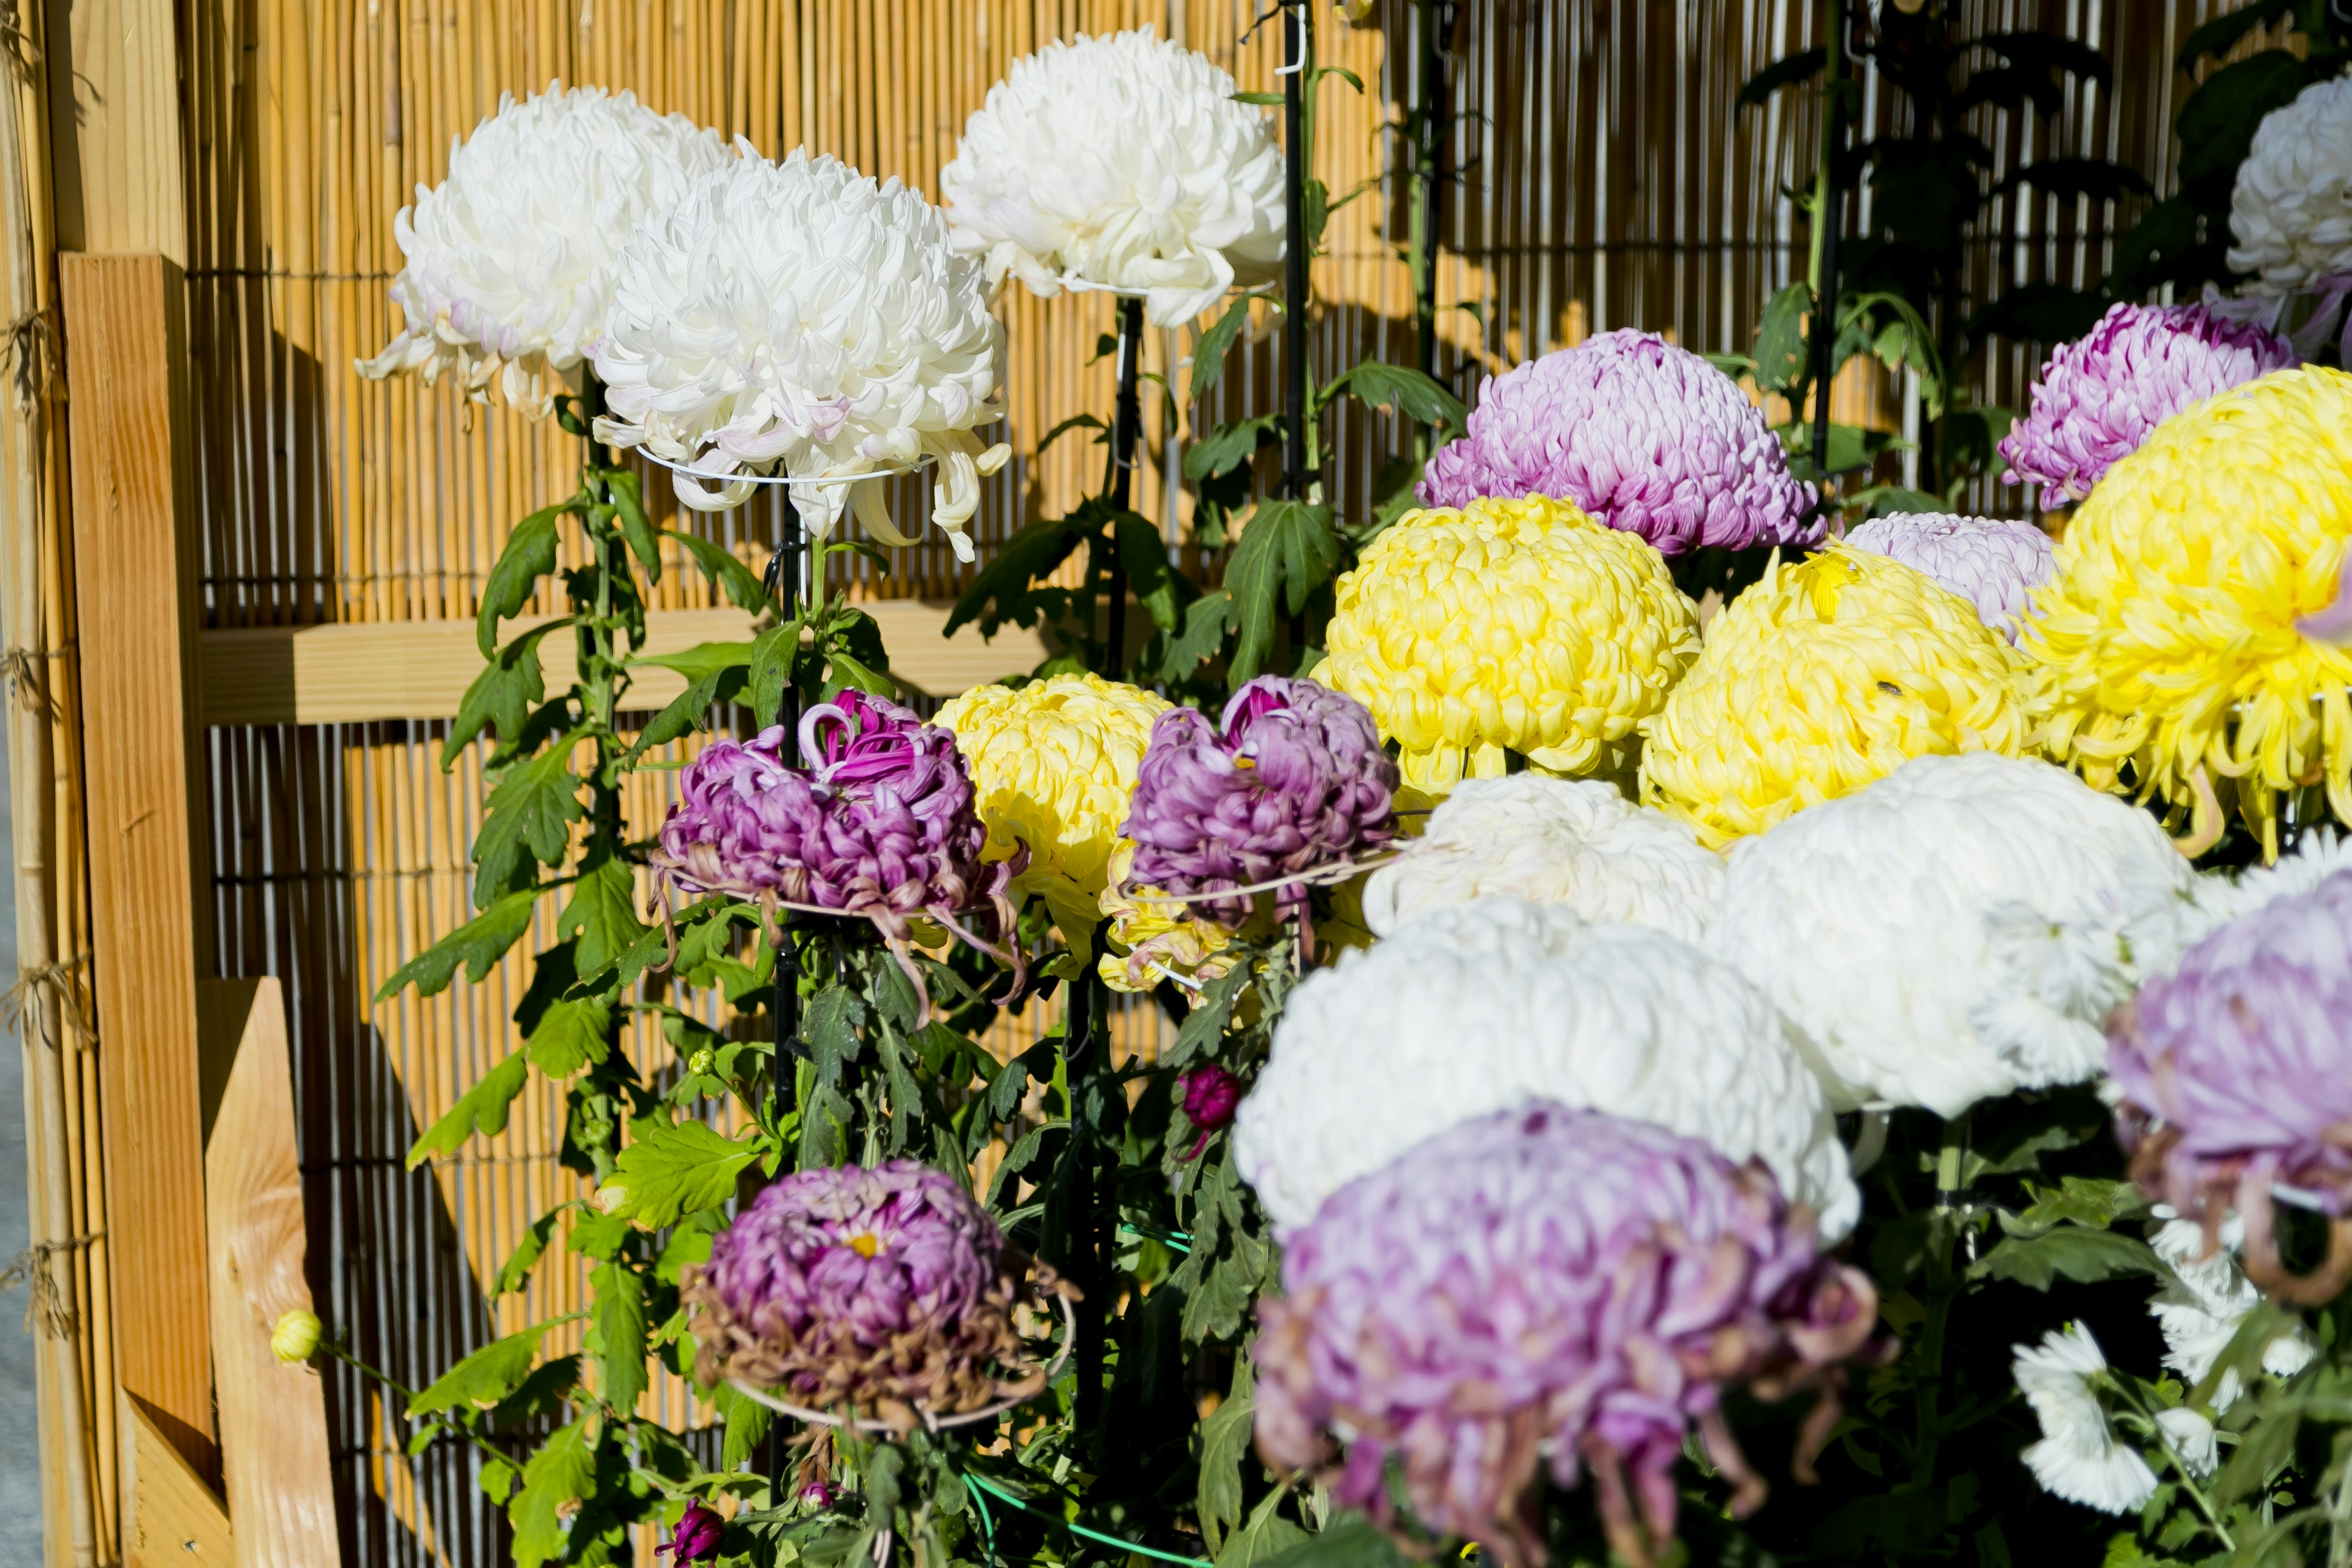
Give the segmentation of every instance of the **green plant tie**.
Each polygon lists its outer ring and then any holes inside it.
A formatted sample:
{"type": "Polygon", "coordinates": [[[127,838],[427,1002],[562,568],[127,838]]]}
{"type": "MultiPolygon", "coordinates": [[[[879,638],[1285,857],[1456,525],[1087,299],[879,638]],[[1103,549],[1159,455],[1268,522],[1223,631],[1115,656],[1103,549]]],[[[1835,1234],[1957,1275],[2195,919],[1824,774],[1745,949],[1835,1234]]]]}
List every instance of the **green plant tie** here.
{"type": "Polygon", "coordinates": [[[1189,1568],[1214,1568],[1207,1560],[1164,1552],[1094,1531],[1047,1513],[985,1479],[960,1472],[960,1478],[971,1496],[981,1517],[990,1561],[996,1562],[992,1520],[983,1492],[995,1496],[999,1500],[1089,1541],[1189,1568]]]}

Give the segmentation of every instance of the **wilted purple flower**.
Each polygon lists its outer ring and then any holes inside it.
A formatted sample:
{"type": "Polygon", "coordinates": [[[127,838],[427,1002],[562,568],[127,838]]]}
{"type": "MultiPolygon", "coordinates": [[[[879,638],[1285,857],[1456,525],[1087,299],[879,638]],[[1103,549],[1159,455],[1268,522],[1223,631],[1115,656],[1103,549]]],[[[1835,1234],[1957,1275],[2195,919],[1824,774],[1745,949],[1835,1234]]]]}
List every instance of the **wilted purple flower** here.
{"type": "Polygon", "coordinates": [[[1973,604],[1982,622],[2015,642],[2032,589],[2049,579],[2053,571],[2053,549],[2049,536],[2031,522],[2017,520],[1906,512],[1873,519],[1845,535],[1848,545],[1908,564],[1973,604]]]}
{"type": "Polygon", "coordinates": [[[1572,502],[1600,522],[1638,534],[1671,558],[1698,546],[1746,547],[1817,542],[1825,524],[1812,516],[1814,494],[1790,474],[1779,439],[1736,384],[1701,358],[1653,334],[1622,329],[1606,332],[1486,380],[1464,436],[1432,455],[1417,493],[1427,506],[1458,507],[1479,496],[1518,498],[1536,493],[1572,502]]]}
{"type": "Polygon", "coordinates": [[[2264,1289],[2312,1305],[2331,1299],[2352,1277],[2352,871],[2339,871],[2304,892],[2281,894],[2221,927],[2189,950],[2173,974],[2149,983],[2111,1021],[2108,1068],[2125,1100],[2118,1124],[2139,1184],[2217,1235],[2225,1211],[2233,1206],[2244,1222],[2246,1274],[2264,1289]],[[2276,1248],[2272,1205],[2274,1185],[2333,1219],[2329,1257],[2316,1274],[2300,1281],[2284,1272],[2276,1248]]]}
{"type": "Polygon", "coordinates": [[[709,743],[686,768],[651,861],[681,893],[718,892],[831,910],[867,918],[899,952],[907,942],[910,917],[929,917],[983,946],[958,923],[957,915],[985,901],[994,906],[1000,939],[1013,929],[1008,886],[1026,858],[983,864],[986,830],[974,811],[972,785],[952,735],[894,703],[845,689],[834,701],[810,707],[799,724],[800,769],[784,763],[782,728],[771,727],[747,746],[724,738],[709,743]]]}
{"type": "MultiPolygon", "coordinates": [[[[1041,1372],[1007,1382],[1021,1348],[1011,1317],[1029,1260],[1008,1245],[992,1218],[953,1176],[903,1159],[875,1167],[818,1168],[788,1175],[764,1188],[731,1227],[714,1237],[708,1264],[688,1270],[681,1298],[696,1310],[697,1377],[706,1384],[727,1378],[773,1391],[794,1403],[827,1409],[854,1405],[866,1416],[908,1425],[917,1407],[945,1415],[1032,1393],[1044,1384],[1041,1372]]],[[[1039,1268],[1040,1289],[1053,1286],[1050,1272],[1039,1268]]]]}
{"type": "MultiPolygon", "coordinates": [[[[1363,703],[1309,680],[1264,675],[1245,684],[1225,705],[1219,731],[1195,710],[1179,707],[1162,712],[1155,722],[1121,833],[1138,845],[1130,877],[1138,883],[1180,896],[1247,887],[1339,862],[1389,839],[1397,768],[1383,752],[1375,721],[1363,703]]],[[[1244,896],[1197,901],[1194,911],[1233,927],[1248,919],[1253,899],[1244,896]]],[[[1296,882],[1276,891],[1276,907],[1293,910],[1307,903],[1308,888],[1296,882]]]]}
{"type": "Polygon", "coordinates": [[[657,1552],[670,1554],[675,1565],[702,1561],[716,1557],[725,1528],[725,1521],[719,1513],[697,1500],[689,1504],[674,1527],[668,1540],[658,1546],[657,1552]]]}
{"type": "Polygon", "coordinates": [[[1672,1471],[1688,1427],[1696,1423],[1717,1468],[1739,1488],[1737,1512],[1759,1503],[1765,1488],[1742,1458],[1720,1411],[1721,1386],[1744,1381],[1769,1398],[1808,1385],[1822,1392],[1807,1427],[1799,1473],[1837,1415],[1838,1363],[1864,1347],[1875,1320],[1875,1291],[1866,1278],[1819,1256],[1811,1215],[1787,1205],[1761,1164],[1736,1165],[1704,1142],[1649,1125],[1541,1101],[1457,1125],[1336,1193],[1285,1246],[1284,1299],[1263,1301],[1255,1436],[1275,1466],[1317,1469],[1343,1502],[1390,1517],[1386,1466],[1398,1460],[1412,1512],[1433,1532],[1472,1538],[1509,1563],[1543,1561],[1534,1507],[1540,1458],[1559,1486],[1574,1486],[1589,1464],[1612,1546],[1637,1563],[1673,1531],[1676,1503],[1672,1471]],[[1325,1433],[1344,1425],[1349,1436],[1345,1462],[1336,1462],[1325,1433]]]}
{"type": "Polygon", "coordinates": [[[1183,1073],[1178,1080],[1180,1103],[1189,1121],[1199,1132],[1190,1157],[1198,1157],[1213,1134],[1232,1123],[1243,1094],[1240,1080],[1232,1071],[1219,1064],[1208,1063],[1183,1073]]]}
{"type": "Polygon", "coordinates": [[[803,1505],[820,1510],[831,1508],[835,1500],[835,1493],[831,1486],[824,1480],[811,1480],[799,1489],[798,1499],[803,1505]]]}
{"type": "Polygon", "coordinates": [[[1998,445],[2010,468],[2003,481],[2040,483],[2045,510],[2084,499],[2114,463],[2138,447],[2158,423],[2195,403],[2298,361],[2287,340],[2254,323],[2232,321],[2200,304],[2160,306],[2119,303],[2112,307],[2086,336],[2053,349],[2031,393],[2031,411],[1998,445]]]}

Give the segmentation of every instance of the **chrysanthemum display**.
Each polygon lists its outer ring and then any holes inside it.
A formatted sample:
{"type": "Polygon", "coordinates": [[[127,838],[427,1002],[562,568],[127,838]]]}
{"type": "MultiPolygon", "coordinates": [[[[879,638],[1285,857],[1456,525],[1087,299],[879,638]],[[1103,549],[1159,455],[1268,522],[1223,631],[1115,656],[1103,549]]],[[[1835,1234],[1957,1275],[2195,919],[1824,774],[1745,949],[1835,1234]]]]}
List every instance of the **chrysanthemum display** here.
{"type": "Polygon", "coordinates": [[[873,1168],[817,1168],[787,1174],[764,1188],[730,1228],[713,1237],[709,1263],[687,1268],[680,1296],[692,1312],[698,1382],[738,1381],[805,1406],[912,1426],[919,1412],[946,1416],[1038,1391],[1043,1372],[1016,1373],[1023,1349],[1011,1311],[1031,1290],[1054,1288],[1049,1270],[1027,1284],[1030,1261],[1008,1245],[992,1219],[954,1177],[901,1159],[873,1168]]]}
{"type": "MultiPolygon", "coordinates": [[[[2192,1390],[2203,1383],[2247,1316],[2262,1301],[2262,1292],[2248,1280],[2235,1256],[2243,1240],[2243,1224],[2234,1215],[2223,1219],[2215,1237],[2209,1238],[2201,1223],[2178,1218],[2164,1219],[2150,1237],[2150,1244],[2170,1269],[2148,1307],[2166,1342],[2164,1363],[2192,1390]]],[[[2308,1333],[2298,1325],[2284,1330],[2263,1349],[2262,1366],[2272,1376],[2289,1377],[2309,1363],[2315,1352],[2308,1333]]],[[[2212,1410],[2225,1411],[2242,1391],[2238,1372],[2226,1370],[2210,1395],[2212,1410]]]]}
{"type": "Polygon", "coordinates": [[[2234,321],[2199,304],[2166,306],[2117,303],[2084,338],[2054,348],[2031,394],[2031,412],[2000,442],[1999,452],[2010,466],[2004,481],[2041,484],[2042,507],[2053,509],[2084,499],[2115,462],[2138,447],[2159,423],[2202,399],[2298,362],[2291,343],[2259,325],[2234,321]]]}
{"type": "MultiPolygon", "coordinates": [[[[1158,715],[1121,832],[1137,845],[1130,875],[1167,895],[1192,896],[1249,888],[1345,862],[1390,840],[1397,770],[1385,754],[1370,714],[1360,701],[1309,680],[1264,675],[1248,682],[1228,700],[1217,724],[1192,708],[1172,708],[1158,715]]],[[[1194,910],[1230,927],[1242,923],[1255,907],[1253,895],[1195,899],[1194,910]]],[[[1308,899],[1307,886],[1293,881],[1274,891],[1276,908],[1295,910],[1308,899]]]]}
{"type": "Polygon", "coordinates": [[[1433,454],[1417,492],[1425,506],[1464,508],[1477,497],[1547,496],[1569,501],[1604,524],[1637,534],[1671,557],[1700,546],[1744,547],[1815,542],[1824,531],[1811,491],[1790,474],[1779,439],[1735,383],[1704,360],[1651,333],[1622,329],[1606,332],[1486,380],[1464,436],[1433,454]]]}
{"type": "Polygon", "coordinates": [[[1404,783],[1440,794],[1465,776],[1501,777],[1515,752],[1538,767],[1560,774],[1623,773],[1635,761],[1637,724],[1654,712],[1698,653],[1696,609],[1675,587],[1661,556],[1633,536],[1601,527],[1570,503],[1538,496],[1408,513],[1366,546],[1358,567],[1339,578],[1319,680],[1366,703],[1383,734],[1399,742],[1404,783]]]}
{"type": "Polygon", "coordinates": [[[2051,538],[2029,521],[1929,513],[1896,513],[1867,521],[1845,535],[1850,547],[1898,561],[1927,574],[1941,585],[1974,605],[1982,622],[2014,643],[2021,620],[2029,611],[2030,592],[2050,578],[2054,569],[2051,538]]]}
{"type": "Polygon", "coordinates": [[[1420,914],[1495,895],[1565,907],[1589,921],[1639,923],[1697,942],[1720,903],[1725,871],[1722,858],[1702,847],[1687,822],[1634,804],[1608,783],[1522,774],[1463,782],[1429,815],[1423,836],[1406,842],[1400,859],[1373,872],[1365,888],[1362,910],[1370,931],[1384,937],[1420,914]]]}
{"type": "MultiPolygon", "coordinates": [[[[714,489],[678,475],[680,500],[703,509],[740,505],[753,487],[732,475],[768,474],[845,480],[938,459],[934,518],[962,561],[974,558],[964,528],[978,506],[979,479],[1010,456],[1007,447],[983,448],[971,431],[997,417],[1004,331],[989,310],[979,260],[952,254],[941,214],[895,178],[879,185],[831,158],[796,151],[779,165],[746,149],[735,165],[701,179],[673,207],[638,228],[621,252],[614,307],[593,363],[607,387],[610,414],[596,421],[597,438],[721,479],[714,489]]],[[[793,500],[811,531],[822,538],[852,503],[866,531],[890,545],[913,542],[891,524],[874,483],[796,487],[793,500]]]]}
{"type": "Polygon", "coordinates": [[[2234,242],[2226,257],[2232,270],[2255,274],[2257,289],[2275,295],[2306,288],[2325,279],[2352,271],[2352,80],[2340,77],[2306,85],[2292,103],[2267,113],[2255,132],[2248,154],[2239,166],[2232,193],[2230,226],[2234,242]]]}
{"type": "Polygon", "coordinates": [[[2044,1436],[2021,1455],[2039,1483],[2053,1494],[2112,1514],[2128,1513],[2143,1505],[2156,1489],[2156,1477],[2139,1454],[2117,1441],[2092,1381],[2107,1369],[2105,1355],[2088,1330],[2078,1323],[2047,1333],[2039,1346],[2017,1346],[2013,1365],[2016,1381],[2041,1423],[2044,1436]]]}
{"type": "Polygon", "coordinates": [[[520,103],[502,93],[498,111],[452,147],[447,175],[437,187],[416,186],[415,202],[394,218],[394,237],[405,260],[390,290],[404,317],[403,330],[382,353],[356,367],[372,380],[417,371],[428,384],[455,370],[475,400],[485,402],[493,384],[509,405],[537,419],[551,412],[555,396],[605,329],[621,246],[639,219],[669,206],[698,177],[732,161],[719,136],[678,115],[661,116],[639,104],[633,93],[555,84],[520,103]]]}
{"type": "Polygon", "coordinates": [[[992,286],[1010,274],[1048,299],[1069,281],[1146,294],[1149,319],[1160,327],[1179,327],[1209,308],[1233,287],[1273,280],[1285,256],[1284,157],[1262,110],[1237,102],[1233,76],[1200,54],[1140,29],[1055,42],[1015,61],[968,121],[956,157],[940,171],[940,191],[957,249],[983,256],[992,286]]]}
{"type": "Polygon", "coordinates": [[[1617,1552],[1638,1564],[1673,1535],[1677,1510],[1674,1468],[1693,1426],[1743,1514],[1763,1500],[1765,1485],[1743,1457],[1721,1412],[1722,1390],[1742,1383],[1774,1399],[1809,1386],[1822,1391],[1803,1442],[1817,1447],[1837,1413],[1835,1364],[1862,1349],[1873,1331],[1876,1294],[1866,1278],[1819,1256],[1811,1219],[1790,1209],[1760,1166],[1737,1164],[1698,1140],[1608,1116],[1541,1103],[1469,1121],[1339,1191],[1284,1248],[1284,1297],[1262,1302],[1255,1436],[1261,1451],[1278,1467],[1315,1469],[1339,1500],[1393,1524],[1388,1467],[1397,1465],[1412,1515],[1428,1531],[1472,1539],[1506,1564],[1539,1564],[1546,1556],[1536,1506],[1539,1468],[1564,1488],[1592,1473],[1597,1507],[1617,1552]],[[1348,1443],[1343,1462],[1327,1433],[1348,1443]]]}
{"type": "Polygon", "coordinates": [[[1955,1116],[1982,1098],[2093,1078],[2105,1059],[2104,1017],[2143,977],[2165,967],[2197,932],[2196,877],[2147,815],[2042,761],[1979,755],[1919,758],[1851,796],[1808,809],[1732,849],[1721,910],[1705,947],[1748,976],[1810,1039],[1839,1110],[1878,1100],[1955,1116]]]}
{"type": "Polygon", "coordinates": [[[2022,663],[2005,639],[1983,625],[1971,605],[1912,566],[1840,545],[1793,566],[1776,562],[1714,622],[1699,661],[1648,723],[1641,772],[1641,799],[1687,818],[1710,847],[1763,830],[1805,806],[1847,795],[1919,755],[1980,751],[2020,755],[2032,734],[2022,663]]]}
{"type": "Polygon", "coordinates": [[[2342,871],[2306,891],[2282,894],[2224,925],[2189,949],[2174,973],[2149,982],[2114,1021],[2108,1067],[2125,1103],[2119,1121],[2142,1185],[2216,1235],[2225,1207],[2243,1221],[2245,1271],[2263,1289],[2303,1302],[2325,1302],[2352,1277],[2352,871],[2342,871]],[[2327,1260],[2312,1275],[2298,1279],[2283,1268],[2275,1235],[2274,1198],[2330,1216],[2327,1260]]]}
{"type": "Polygon", "coordinates": [[[1191,989],[1227,973],[1241,955],[1234,947],[1236,933],[1200,912],[1199,906],[1165,898],[1166,890],[1137,882],[1132,875],[1136,847],[1132,840],[1119,839],[1106,871],[1106,884],[1097,901],[1101,915],[1109,919],[1109,949],[1097,959],[1097,973],[1111,989],[1129,994],[1150,994],[1165,980],[1191,989]]]}
{"type": "Polygon", "coordinates": [[[2301,791],[2313,807],[2321,788],[2338,820],[2352,823],[2352,649],[2301,635],[2295,622],[2331,605],[2352,529],[2352,375],[2309,366],[2272,375],[2210,400],[2162,425],[2139,450],[2117,464],[2074,519],[2057,553],[2057,578],[2042,591],[2019,646],[2038,666],[2037,708],[2046,714],[2050,752],[2101,788],[2127,790],[2179,809],[2197,849],[2219,840],[2231,805],[2274,856],[2280,792],[2301,791]]]}
{"type": "MultiPolygon", "coordinates": [[[[1107,885],[1110,860],[1156,719],[1171,706],[1154,693],[1088,674],[1065,674],[1014,688],[994,685],[977,687],[942,706],[935,722],[952,732],[975,782],[978,812],[988,831],[987,858],[1007,858],[1026,847],[1029,858],[1013,890],[1044,895],[1068,921],[1092,929],[1095,902],[1107,885]]],[[[1084,940],[1066,924],[1065,936],[1084,940]]]]}
{"type": "Polygon", "coordinates": [[[906,941],[908,919],[928,917],[954,928],[963,911],[985,901],[996,905],[999,936],[1009,935],[1013,917],[1005,889],[1019,866],[1011,860],[982,864],[986,833],[973,809],[973,787],[951,735],[897,704],[846,689],[835,701],[812,707],[803,715],[798,741],[803,768],[786,763],[784,730],[771,726],[748,745],[719,738],[703,748],[679,776],[679,795],[664,823],[651,863],[682,893],[722,892],[840,910],[871,919],[891,940],[906,941]]]}
{"type": "Polygon", "coordinates": [[[1587,924],[1565,909],[1492,898],[1412,921],[1374,946],[1312,973],[1294,990],[1275,1035],[1271,1057],[1235,1121],[1237,1165],[1281,1230],[1304,1225],[1332,1191],[1384,1164],[1438,1128],[1538,1098],[1607,1111],[1704,1138],[1732,1159],[1760,1158],[1835,1238],[1852,1227],[1861,1203],[1819,1085],[1772,1006],[1736,973],[1673,936],[1636,926],[1587,924]]]}

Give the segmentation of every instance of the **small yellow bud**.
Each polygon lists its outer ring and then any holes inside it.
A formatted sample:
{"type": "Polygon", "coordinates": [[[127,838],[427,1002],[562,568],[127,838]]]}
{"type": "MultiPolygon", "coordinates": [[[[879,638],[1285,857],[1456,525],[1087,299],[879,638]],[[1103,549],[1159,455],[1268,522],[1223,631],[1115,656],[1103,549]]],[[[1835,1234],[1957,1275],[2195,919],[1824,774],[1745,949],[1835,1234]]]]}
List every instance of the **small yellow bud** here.
{"type": "Polygon", "coordinates": [[[302,1309],[292,1309],[280,1315],[274,1323],[270,1338],[270,1347],[273,1353],[281,1363],[297,1363],[307,1362],[315,1352],[321,1335],[321,1321],[314,1312],[302,1309]]]}

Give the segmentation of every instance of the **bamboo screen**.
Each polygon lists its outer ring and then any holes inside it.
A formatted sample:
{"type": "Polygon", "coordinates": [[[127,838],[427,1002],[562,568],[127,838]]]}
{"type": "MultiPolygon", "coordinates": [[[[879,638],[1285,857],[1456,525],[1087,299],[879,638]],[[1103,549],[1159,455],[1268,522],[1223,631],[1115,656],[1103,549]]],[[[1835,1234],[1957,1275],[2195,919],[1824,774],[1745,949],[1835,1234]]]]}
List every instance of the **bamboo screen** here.
{"type": "MultiPolygon", "coordinates": [[[[553,79],[626,89],[777,154],[803,143],[932,193],[961,123],[1013,58],[1058,36],[1152,24],[1213,56],[1253,90],[1277,87],[1278,35],[1236,0],[258,0],[183,7],[191,289],[209,626],[465,618],[509,522],[571,488],[574,444],[442,389],[362,382],[351,365],[390,338],[394,214],[498,99],[553,79]]],[[[466,854],[482,792],[478,752],[445,776],[435,764],[444,723],[214,729],[209,736],[219,971],[283,976],[292,1006],[315,1282],[331,1329],[404,1383],[418,1385],[486,1339],[582,1304],[583,1274],[556,1247],[527,1292],[492,1300],[488,1285],[530,1216],[583,1186],[554,1163],[562,1094],[535,1084],[506,1132],[428,1172],[404,1172],[408,1143],[510,1047],[521,963],[428,1002],[368,1000],[394,967],[466,916],[466,854]]],[[[1813,122],[1801,95],[1736,111],[1738,85],[1761,65],[1813,41],[1807,0],[1491,0],[1464,6],[1450,71],[1462,112],[1443,224],[1441,371],[1467,396],[1481,374],[1609,327],[1649,327],[1700,350],[1743,347],[1761,300],[1803,268],[1803,226],[1783,193],[1811,169],[1813,122]]],[[[1319,172],[1336,193],[1372,185],[1338,216],[1317,274],[1318,373],[1369,356],[1412,361],[1402,186],[1381,177],[1414,68],[1411,13],[1393,2],[1360,26],[1318,12],[1321,57],[1360,76],[1367,96],[1327,79],[1319,172]]],[[[2113,89],[2074,87],[2054,121],[1988,109],[1973,119],[2003,173],[2039,155],[2116,155],[2164,183],[2177,82],[2167,63],[2211,0],[1980,0],[1975,31],[2047,26],[2097,44],[2117,65],[2113,89]]],[[[330,1385],[339,1491],[353,1562],[486,1563],[501,1558],[499,1521],[454,1445],[406,1458],[397,1410],[351,1375],[330,1385]]],[[[1055,421],[1110,405],[1111,366],[1095,353],[1111,310],[1100,295],[1042,302],[1008,293],[1010,467],[989,483],[975,530],[983,545],[1084,494],[1102,459],[1076,439],[1028,456],[1055,421]]],[[[2092,281],[2104,270],[2105,210],[2028,194],[1996,205],[1969,264],[1984,282],[2092,281]]],[[[1141,508],[1181,547],[1185,510],[1166,479],[1192,425],[1148,382],[1141,508]]],[[[1271,406],[1277,342],[1263,321],[1207,417],[1271,406]]],[[[1358,510],[1396,434],[1359,419],[1338,437],[1339,504],[1358,510]]],[[[922,545],[859,591],[943,598],[965,581],[944,547],[922,545]]],[[[1901,390],[1857,375],[1840,389],[1842,417],[1900,421],[1901,390]]],[[[698,521],[758,563],[777,534],[772,510],[698,521]]],[[[2003,348],[1978,366],[1978,396],[2021,402],[2029,354],[2003,348]]],[[[671,562],[655,607],[706,605],[702,580],[671,562]]],[[[1144,369],[1166,375],[1188,351],[1192,331],[1151,334],[1144,369]]],[[[671,1421],[709,1418],[671,1382],[646,1396],[671,1421]]],[[[1130,1048],[1153,1048],[1157,1018],[1139,1011],[1121,1024],[1130,1048]]],[[[657,774],[630,802],[639,832],[659,817],[657,774]]],[[[1866,115],[1890,125],[1898,108],[1871,81],[1866,115]]],[[[634,1039],[643,1060],[667,1059],[657,1038],[634,1039]]],[[[2019,502],[1986,489],[1978,510],[2019,502]]]]}

